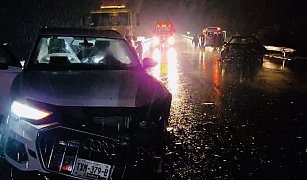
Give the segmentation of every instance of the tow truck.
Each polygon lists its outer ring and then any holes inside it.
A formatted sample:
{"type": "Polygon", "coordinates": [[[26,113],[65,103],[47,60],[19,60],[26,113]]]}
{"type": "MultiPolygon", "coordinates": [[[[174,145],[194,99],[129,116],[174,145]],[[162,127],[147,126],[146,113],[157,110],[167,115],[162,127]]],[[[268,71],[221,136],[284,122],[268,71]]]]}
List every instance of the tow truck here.
{"type": "Polygon", "coordinates": [[[155,26],[154,35],[154,45],[157,46],[161,46],[159,47],[165,48],[174,45],[174,39],[175,31],[173,22],[166,21],[164,22],[156,22],[155,26]]]}
{"type": "Polygon", "coordinates": [[[136,12],[136,10],[128,9],[125,4],[101,4],[100,9],[91,11],[90,13],[90,17],[86,20],[85,24],[88,24],[93,28],[100,30],[114,30],[119,32],[124,36],[125,36],[130,43],[135,47],[137,46],[136,40],[137,42],[137,40],[135,32],[136,31],[136,27],[140,25],[140,17],[139,13],[136,12]]]}

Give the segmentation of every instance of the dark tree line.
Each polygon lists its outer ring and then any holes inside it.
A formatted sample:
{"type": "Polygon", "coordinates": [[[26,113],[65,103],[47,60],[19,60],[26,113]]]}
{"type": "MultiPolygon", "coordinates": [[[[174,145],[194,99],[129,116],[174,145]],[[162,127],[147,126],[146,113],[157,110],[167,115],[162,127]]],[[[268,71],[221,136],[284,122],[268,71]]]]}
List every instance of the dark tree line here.
{"type": "Polygon", "coordinates": [[[89,0],[62,0],[64,1],[56,0],[27,0],[23,1],[19,0],[1,0],[0,15],[0,41],[9,42],[13,48],[14,52],[19,56],[25,58],[29,55],[28,54],[32,47],[38,32],[42,26],[53,27],[80,27],[82,18],[94,7],[98,6],[97,1],[89,0]]]}

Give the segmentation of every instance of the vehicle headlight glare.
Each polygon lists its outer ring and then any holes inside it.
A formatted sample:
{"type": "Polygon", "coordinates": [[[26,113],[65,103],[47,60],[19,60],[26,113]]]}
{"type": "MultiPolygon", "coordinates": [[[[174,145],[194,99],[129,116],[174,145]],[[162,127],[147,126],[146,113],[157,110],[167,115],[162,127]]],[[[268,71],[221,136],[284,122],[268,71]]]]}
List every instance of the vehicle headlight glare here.
{"type": "Polygon", "coordinates": [[[11,106],[11,112],[15,115],[19,117],[29,119],[36,120],[40,120],[45,118],[51,115],[53,113],[45,111],[34,108],[29,106],[25,104],[20,103],[16,101],[14,101],[11,106]]]}

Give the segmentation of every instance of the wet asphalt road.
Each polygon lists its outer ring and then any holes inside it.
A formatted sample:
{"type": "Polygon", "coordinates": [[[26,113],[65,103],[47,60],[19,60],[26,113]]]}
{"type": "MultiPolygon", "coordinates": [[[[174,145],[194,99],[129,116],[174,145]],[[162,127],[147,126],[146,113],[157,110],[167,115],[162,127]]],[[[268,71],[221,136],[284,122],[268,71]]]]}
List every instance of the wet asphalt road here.
{"type": "MultiPolygon", "coordinates": [[[[167,149],[166,168],[166,179],[283,179],[307,179],[307,74],[283,67],[277,60],[265,61],[262,66],[252,66],[241,64],[221,64],[218,60],[218,51],[210,49],[204,50],[191,48],[191,42],[178,36],[174,47],[164,50],[153,48],[146,56],[152,57],[158,61],[158,65],[149,71],[167,87],[173,95],[170,123],[171,133],[167,149]]],[[[0,177],[9,176],[10,172],[8,166],[0,158],[0,177]]]]}
{"type": "Polygon", "coordinates": [[[150,70],[150,73],[163,82],[173,95],[170,123],[172,130],[167,156],[167,179],[307,179],[307,74],[283,66],[281,60],[264,60],[264,64],[260,66],[241,64],[221,64],[218,60],[218,51],[210,49],[203,50],[192,48],[190,41],[177,36],[175,47],[165,50],[154,49],[146,55],[154,58],[159,62],[158,66],[150,70]]]}

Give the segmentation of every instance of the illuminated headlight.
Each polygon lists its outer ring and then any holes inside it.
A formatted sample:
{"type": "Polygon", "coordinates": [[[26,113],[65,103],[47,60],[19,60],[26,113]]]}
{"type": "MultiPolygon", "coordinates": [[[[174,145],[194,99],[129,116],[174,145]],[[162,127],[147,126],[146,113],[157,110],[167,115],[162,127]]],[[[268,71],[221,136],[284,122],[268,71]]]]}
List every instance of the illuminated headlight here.
{"type": "Polygon", "coordinates": [[[167,40],[167,41],[169,45],[173,45],[174,43],[174,37],[169,37],[167,40]]]}
{"type": "Polygon", "coordinates": [[[154,45],[159,45],[160,41],[161,40],[157,37],[153,37],[153,41],[154,45]]]}
{"type": "Polygon", "coordinates": [[[36,108],[28,106],[28,105],[20,103],[16,101],[14,101],[11,106],[11,112],[15,115],[21,118],[24,118],[34,120],[40,120],[45,118],[51,115],[53,113],[46,111],[40,110],[36,108]]]}

